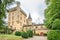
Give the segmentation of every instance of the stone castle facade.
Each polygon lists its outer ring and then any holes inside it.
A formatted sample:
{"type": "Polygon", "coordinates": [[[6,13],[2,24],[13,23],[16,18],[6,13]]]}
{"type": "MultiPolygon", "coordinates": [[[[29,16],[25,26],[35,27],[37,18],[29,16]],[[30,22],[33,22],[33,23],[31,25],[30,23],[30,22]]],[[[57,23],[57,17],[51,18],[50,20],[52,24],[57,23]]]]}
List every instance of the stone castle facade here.
{"type": "MultiPolygon", "coordinates": [[[[21,9],[20,5],[21,7],[20,2],[16,2],[17,4],[17,6],[8,10],[7,9],[8,15],[8,27],[12,29],[13,30],[20,31],[24,30],[25,31],[29,29],[33,30],[37,30],[38,31],[43,29],[46,30],[47,28],[43,25],[45,24],[32,24],[32,19],[29,13],[29,17],[27,19],[27,16],[23,9],[21,9]]],[[[44,32],[45,32],[45,31],[44,30],[44,32]]]]}
{"type": "Polygon", "coordinates": [[[24,26],[22,25],[28,25],[32,24],[32,20],[30,16],[30,14],[28,18],[27,17],[26,13],[20,8],[20,4],[21,3],[17,2],[17,6],[6,11],[8,11],[8,24],[9,28],[11,28],[17,30],[22,30],[20,29],[24,26]]]}

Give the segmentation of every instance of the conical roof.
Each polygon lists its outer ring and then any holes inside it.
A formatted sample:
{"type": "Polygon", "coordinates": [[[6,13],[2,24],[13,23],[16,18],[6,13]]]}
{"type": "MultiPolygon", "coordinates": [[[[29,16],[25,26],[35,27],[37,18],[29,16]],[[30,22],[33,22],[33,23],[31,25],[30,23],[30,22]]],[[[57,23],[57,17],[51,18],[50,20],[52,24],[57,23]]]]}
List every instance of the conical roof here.
{"type": "Polygon", "coordinates": [[[29,12],[29,16],[28,19],[32,19],[30,14],[29,12]]]}

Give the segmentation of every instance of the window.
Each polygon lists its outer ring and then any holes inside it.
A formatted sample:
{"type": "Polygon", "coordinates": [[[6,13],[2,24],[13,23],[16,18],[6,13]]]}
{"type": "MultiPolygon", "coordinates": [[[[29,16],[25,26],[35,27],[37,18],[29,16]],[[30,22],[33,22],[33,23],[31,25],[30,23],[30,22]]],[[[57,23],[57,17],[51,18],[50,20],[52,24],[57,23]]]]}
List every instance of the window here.
{"type": "Polygon", "coordinates": [[[22,20],[22,17],[19,18],[22,20]]]}
{"type": "Polygon", "coordinates": [[[10,18],[8,18],[10,21],[11,16],[10,12],[8,16],[10,18]]]}
{"type": "Polygon", "coordinates": [[[14,16],[12,16],[12,20],[14,20],[14,16]]]}
{"type": "Polygon", "coordinates": [[[19,24],[19,15],[17,16],[18,20],[17,18],[19,24]]]}
{"type": "Polygon", "coordinates": [[[15,13],[16,22],[19,23],[19,13],[15,13]]]}
{"type": "Polygon", "coordinates": [[[17,13],[16,16],[17,21],[15,22],[19,23],[19,13],[17,13]]]}
{"type": "Polygon", "coordinates": [[[20,26],[22,26],[22,22],[20,22],[20,26]]]}
{"type": "Polygon", "coordinates": [[[25,23],[25,20],[24,21],[25,23]]]}
{"type": "Polygon", "coordinates": [[[14,13],[12,13],[12,20],[14,20],[14,13]]]}
{"type": "Polygon", "coordinates": [[[14,25],[14,22],[12,22],[12,25],[14,25]]]}
{"type": "Polygon", "coordinates": [[[17,23],[19,23],[19,20],[17,20],[17,23]]]}
{"type": "Polygon", "coordinates": [[[11,19],[10,15],[8,19],[11,20],[11,19]]]}

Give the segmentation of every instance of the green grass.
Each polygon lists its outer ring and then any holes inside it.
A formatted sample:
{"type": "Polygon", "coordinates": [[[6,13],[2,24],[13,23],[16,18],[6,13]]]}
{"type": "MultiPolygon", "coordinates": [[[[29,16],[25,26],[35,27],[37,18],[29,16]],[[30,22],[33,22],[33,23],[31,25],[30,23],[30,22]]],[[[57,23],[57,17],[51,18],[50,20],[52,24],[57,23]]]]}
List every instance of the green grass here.
{"type": "Polygon", "coordinates": [[[0,40],[23,40],[22,37],[13,35],[1,34],[0,35],[0,40]]]}

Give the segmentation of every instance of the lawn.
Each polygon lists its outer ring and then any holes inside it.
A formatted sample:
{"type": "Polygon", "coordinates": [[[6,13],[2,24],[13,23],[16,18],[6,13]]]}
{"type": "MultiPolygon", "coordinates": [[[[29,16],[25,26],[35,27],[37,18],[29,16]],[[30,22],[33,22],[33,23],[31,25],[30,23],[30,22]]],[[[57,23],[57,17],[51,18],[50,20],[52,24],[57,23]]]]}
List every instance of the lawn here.
{"type": "Polygon", "coordinates": [[[13,35],[1,34],[0,35],[0,40],[23,40],[22,37],[13,35]]]}

